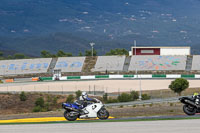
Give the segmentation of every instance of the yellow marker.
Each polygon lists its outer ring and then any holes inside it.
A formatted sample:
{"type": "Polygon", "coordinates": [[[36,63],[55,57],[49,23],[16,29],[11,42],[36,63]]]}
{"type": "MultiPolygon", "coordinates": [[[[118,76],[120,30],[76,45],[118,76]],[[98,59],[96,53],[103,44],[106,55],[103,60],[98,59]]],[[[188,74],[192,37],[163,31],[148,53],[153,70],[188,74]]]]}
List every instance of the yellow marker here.
{"type": "MultiPolygon", "coordinates": [[[[31,118],[19,119],[5,120],[0,120],[0,123],[29,123],[32,122],[30,123],[34,122],[32,123],[37,122],[56,122],[61,121],[65,121],[67,120],[63,117],[45,117],[43,118],[31,118]]],[[[79,120],[96,120],[94,119],[76,119],[79,120]]],[[[115,117],[109,117],[109,119],[113,119],[115,117]]],[[[96,119],[98,119],[97,117],[96,119]]]]}

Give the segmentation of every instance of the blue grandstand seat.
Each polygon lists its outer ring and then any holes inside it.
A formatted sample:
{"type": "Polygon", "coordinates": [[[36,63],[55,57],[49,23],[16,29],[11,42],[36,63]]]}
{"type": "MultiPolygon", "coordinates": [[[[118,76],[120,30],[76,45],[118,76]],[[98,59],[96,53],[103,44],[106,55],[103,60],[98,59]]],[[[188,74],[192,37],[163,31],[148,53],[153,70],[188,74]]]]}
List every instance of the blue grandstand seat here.
{"type": "Polygon", "coordinates": [[[52,58],[40,58],[36,59],[30,59],[14,60],[1,60],[0,63],[0,75],[7,75],[18,74],[22,74],[39,73],[46,73],[48,69],[51,62],[52,58]]]}
{"type": "Polygon", "coordinates": [[[85,57],[62,57],[58,58],[58,60],[56,64],[55,69],[61,69],[62,72],[81,72],[82,70],[83,65],[84,63],[85,57]]]}

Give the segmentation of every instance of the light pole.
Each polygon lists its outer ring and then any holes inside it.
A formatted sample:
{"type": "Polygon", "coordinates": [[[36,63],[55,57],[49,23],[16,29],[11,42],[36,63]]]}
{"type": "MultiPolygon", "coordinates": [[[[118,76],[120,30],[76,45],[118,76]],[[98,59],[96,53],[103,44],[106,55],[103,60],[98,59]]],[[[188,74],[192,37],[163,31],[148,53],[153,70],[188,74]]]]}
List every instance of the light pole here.
{"type": "MultiPolygon", "coordinates": [[[[136,57],[136,40],[134,40],[134,54],[136,57]]],[[[137,71],[137,67],[135,71],[135,72],[138,78],[137,71]]],[[[137,63],[137,62],[136,61],[136,63],[137,63]]]]}
{"type": "MultiPolygon", "coordinates": [[[[138,77],[137,68],[136,66],[135,72],[137,76],[137,78],[139,78],[139,86],[140,90],[139,95],[139,100],[143,99],[142,98],[142,94],[141,81],[141,76],[140,74],[140,78],[138,77]]],[[[136,57],[136,40],[134,40],[134,54],[136,57]]],[[[136,63],[137,63],[137,62],[136,61],[136,63]]]]}
{"type": "Polygon", "coordinates": [[[134,44],[135,50],[134,48],[134,53],[136,56],[136,40],[134,40],[134,44]]]}
{"type": "Polygon", "coordinates": [[[96,43],[91,42],[90,45],[92,48],[92,58],[93,56],[93,48],[95,44],[96,43]]]}

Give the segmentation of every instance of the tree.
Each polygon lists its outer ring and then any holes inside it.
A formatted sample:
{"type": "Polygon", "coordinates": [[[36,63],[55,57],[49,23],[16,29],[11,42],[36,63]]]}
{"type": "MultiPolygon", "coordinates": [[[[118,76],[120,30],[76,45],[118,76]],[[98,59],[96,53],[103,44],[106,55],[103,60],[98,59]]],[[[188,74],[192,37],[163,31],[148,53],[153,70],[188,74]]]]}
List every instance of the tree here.
{"type": "Polygon", "coordinates": [[[81,53],[80,51],[78,56],[83,56],[82,51],[81,53]]]}
{"type": "Polygon", "coordinates": [[[179,94],[180,97],[182,91],[183,91],[189,87],[189,83],[186,79],[180,78],[177,79],[171,82],[171,84],[169,86],[170,89],[176,93],[179,94]]]}
{"type": "Polygon", "coordinates": [[[71,57],[72,55],[72,53],[65,53],[66,55],[66,57],[71,57]]]}
{"type": "Polygon", "coordinates": [[[0,52],[0,57],[4,56],[3,55],[3,52],[0,52]]]}
{"type": "Polygon", "coordinates": [[[68,57],[72,56],[72,53],[65,53],[64,51],[60,50],[59,50],[56,55],[58,57],[68,57]]]}
{"type": "Polygon", "coordinates": [[[15,59],[24,59],[25,57],[25,55],[21,53],[16,53],[14,56],[15,59]]]}
{"type": "MultiPolygon", "coordinates": [[[[92,56],[92,50],[86,50],[85,52],[85,56],[92,56]]],[[[97,56],[97,52],[94,48],[93,52],[93,56],[97,56]]]]}
{"type": "Polygon", "coordinates": [[[51,53],[45,50],[44,50],[42,51],[41,52],[41,57],[46,58],[52,57],[51,53]]]}
{"type": "Polygon", "coordinates": [[[116,48],[117,49],[111,49],[108,53],[107,51],[106,55],[129,55],[129,53],[126,49],[122,49],[116,48]]]}
{"type": "Polygon", "coordinates": [[[12,59],[14,58],[10,55],[8,55],[7,59],[12,59]]]}
{"type": "Polygon", "coordinates": [[[60,50],[57,52],[57,57],[65,57],[65,55],[66,55],[64,51],[60,50]]]}

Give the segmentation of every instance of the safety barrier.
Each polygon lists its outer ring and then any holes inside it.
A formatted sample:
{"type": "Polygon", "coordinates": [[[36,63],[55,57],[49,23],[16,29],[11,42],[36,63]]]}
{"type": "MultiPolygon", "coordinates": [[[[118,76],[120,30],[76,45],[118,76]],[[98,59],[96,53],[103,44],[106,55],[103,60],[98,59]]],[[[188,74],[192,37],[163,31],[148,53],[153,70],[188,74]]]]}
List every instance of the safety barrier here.
{"type": "MultiPolygon", "coordinates": [[[[93,80],[97,79],[95,80],[102,79],[174,79],[179,78],[196,79],[200,79],[200,75],[195,75],[197,74],[191,75],[187,75],[175,74],[159,75],[154,75],[146,74],[148,75],[143,74],[139,74],[137,75],[97,75],[81,76],[64,76],[59,78],[59,80],[93,80]]],[[[52,77],[43,77],[39,79],[46,80],[56,80],[52,77]]]]}
{"type": "Polygon", "coordinates": [[[39,77],[34,77],[33,76],[32,81],[39,81],[39,77]]]}
{"type": "Polygon", "coordinates": [[[6,83],[10,83],[14,82],[14,79],[6,79],[5,81],[6,83]]]}

